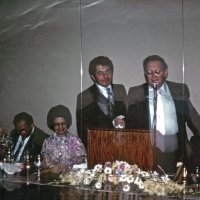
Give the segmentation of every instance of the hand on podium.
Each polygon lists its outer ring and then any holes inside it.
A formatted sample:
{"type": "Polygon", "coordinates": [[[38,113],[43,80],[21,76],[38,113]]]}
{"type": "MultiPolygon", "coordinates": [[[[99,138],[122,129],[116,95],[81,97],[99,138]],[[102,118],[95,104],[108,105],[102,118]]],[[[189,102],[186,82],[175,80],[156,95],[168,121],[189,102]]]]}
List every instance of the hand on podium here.
{"type": "Polygon", "coordinates": [[[113,120],[113,124],[115,128],[122,128],[120,129],[125,128],[125,119],[124,121],[125,116],[121,115],[118,116],[113,120]]]}

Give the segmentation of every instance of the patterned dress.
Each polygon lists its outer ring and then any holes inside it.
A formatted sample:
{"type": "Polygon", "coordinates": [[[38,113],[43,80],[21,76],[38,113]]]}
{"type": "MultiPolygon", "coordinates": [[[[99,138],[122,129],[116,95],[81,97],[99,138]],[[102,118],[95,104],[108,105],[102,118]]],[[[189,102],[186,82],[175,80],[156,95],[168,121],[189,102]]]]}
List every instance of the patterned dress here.
{"type": "Polygon", "coordinates": [[[79,164],[83,163],[84,159],[82,158],[86,158],[86,151],[84,146],[80,139],[76,136],[69,133],[64,134],[66,135],[60,136],[59,136],[55,133],[45,140],[43,145],[42,152],[43,155],[47,154],[51,161],[52,162],[48,163],[49,166],[54,164],[55,163],[60,163],[66,165],[67,167],[71,167],[75,164],[79,164]]]}

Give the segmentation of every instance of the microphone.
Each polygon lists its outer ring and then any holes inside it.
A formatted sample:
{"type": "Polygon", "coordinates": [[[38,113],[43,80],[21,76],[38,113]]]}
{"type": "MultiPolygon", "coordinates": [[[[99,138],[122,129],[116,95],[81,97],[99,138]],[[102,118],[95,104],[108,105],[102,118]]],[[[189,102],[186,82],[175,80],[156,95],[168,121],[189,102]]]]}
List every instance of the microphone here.
{"type": "Polygon", "coordinates": [[[153,82],[153,86],[154,96],[154,100],[157,101],[157,83],[155,82],[153,82]]]}
{"type": "Polygon", "coordinates": [[[153,85],[153,96],[154,94],[153,101],[154,114],[153,118],[153,127],[154,131],[156,131],[157,117],[156,115],[157,111],[157,83],[155,82],[154,81],[152,87],[153,85]]]}
{"type": "Polygon", "coordinates": [[[157,83],[155,82],[153,82],[153,89],[157,90],[157,83]]]}

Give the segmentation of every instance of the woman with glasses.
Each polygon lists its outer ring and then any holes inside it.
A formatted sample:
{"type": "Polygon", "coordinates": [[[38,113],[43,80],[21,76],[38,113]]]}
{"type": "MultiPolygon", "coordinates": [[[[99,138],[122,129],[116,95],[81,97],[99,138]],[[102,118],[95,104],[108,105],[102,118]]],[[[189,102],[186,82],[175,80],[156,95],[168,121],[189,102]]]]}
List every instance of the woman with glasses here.
{"type": "Polygon", "coordinates": [[[49,110],[47,117],[47,124],[50,129],[54,131],[54,133],[47,139],[44,142],[42,150],[43,163],[43,167],[47,169],[51,169],[56,173],[60,173],[72,168],[74,164],[80,164],[85,162],[86,155],[86,151],[84,146],[80,139],[76,136],[75,135],[71,135],[68,130],[72,123],[72,119],[71,114],[68,108],[62,105],[57,105],[49,110]]]}

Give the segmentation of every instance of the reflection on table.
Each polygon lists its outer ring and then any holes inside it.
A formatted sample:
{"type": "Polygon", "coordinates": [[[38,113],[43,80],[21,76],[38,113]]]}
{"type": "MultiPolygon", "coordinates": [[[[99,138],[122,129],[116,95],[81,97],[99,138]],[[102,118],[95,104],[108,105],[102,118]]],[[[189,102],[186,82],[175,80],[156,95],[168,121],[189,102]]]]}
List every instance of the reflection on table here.
{"type": "Polygon", "coordinates": [[[5,175],[1,174],[0,179],[0,199],[3,200],[48,200],[67,200],[65,199],[74,200],[150,200],[154,199],[156,200],[189,199],[187,200],[196,199],[200,199],[200,195],[190,196],[168,197],[151,196],[142,192],[142,191],[135,189],[135,191],[129,192],[115,191],[112,187],[106,186],[100,190],[95,189],[95,187],[91,186],[83,186],[85,185],[74,186],[58,184],[55,182],[42,183],[37,181],[37,175],[32,174],[29,177],[17,175],[5,175]]]}

